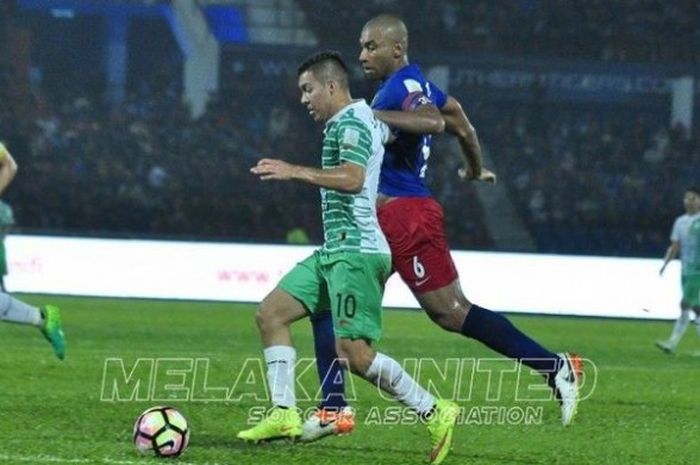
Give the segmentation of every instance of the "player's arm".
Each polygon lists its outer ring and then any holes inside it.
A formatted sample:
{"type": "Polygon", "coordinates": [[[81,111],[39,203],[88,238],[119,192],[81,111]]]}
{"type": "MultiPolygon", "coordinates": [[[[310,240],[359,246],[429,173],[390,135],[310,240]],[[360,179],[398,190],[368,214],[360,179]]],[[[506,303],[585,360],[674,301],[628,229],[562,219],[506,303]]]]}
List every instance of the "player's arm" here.
{"type": "Polygon", "coordinates": [[[440,109],[445,121],[445,130],[457,138],[461,148],[465,163],[463,168],[459,170],[459,174],[463,179],[484,181],[494,183],[496,182],[496,175],[489,170],[483,167],[483,161],[482,152],[477,133],[464,111],[460,103],[453,96],[448,96],[445,105],[440,109]]]}
{"type": "Polygon", "coordinates": [[[393,128],[416,134],[439,134],[444,132],[446,125],[445,121],[439,109],[434,105],[430,103],[424,103],[414,108],[410,108],[406,111],[382,110],[374,110],[374,113],[377,118],[393,128]]]}
{"type": "Polygon", "coordinates": [[[677,257],[680,247],[679,241],[671,241],[669,246],[664,257],[664,262],[659,272],[662,276],[667,266],[670,261],[677,257]]]}
{"type": "Polygon", "coordinates": [[[357,163],[346,162],[335,168],[323,169],[291,164],[277,159],[261,159],[256,166],[252,167],[250,171],[254,174],[259,175],[261,180],[295,180],[321,187],[345,193],[356,194],[361,192],[365,179],[365,168],[357,163]]]}
{"type": "Polygon", "coordinates": [[[0,143],[0,195],[4,192],[13,179],[17,171],[18,167],[14,159],[4,145],[5,144],[0,143]]]}

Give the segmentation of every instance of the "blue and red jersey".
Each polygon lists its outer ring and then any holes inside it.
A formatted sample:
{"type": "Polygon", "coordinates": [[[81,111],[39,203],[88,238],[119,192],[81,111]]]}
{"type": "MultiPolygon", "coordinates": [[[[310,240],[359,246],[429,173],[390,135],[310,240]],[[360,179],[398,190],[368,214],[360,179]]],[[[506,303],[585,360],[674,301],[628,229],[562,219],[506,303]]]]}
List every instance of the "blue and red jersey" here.
{"type": "MultiPolygon", "coordinates": [[[[401,130],[393,129],[396,140],[387,146],[380,174],[379,190],[382,194],[393,197],[430,197],[431,193],[425,181],[428,159],[430,155],[431,136],[412,134],[401,130]]],[[[371,107],[377,110],[404,111],[414,109],[425,104],[432,104],[441,109],[447,101],[447,95],[432,83],[426,80],[418,66],[412,63],[402,68],[383,81],[375,94],[371,107]]]]}

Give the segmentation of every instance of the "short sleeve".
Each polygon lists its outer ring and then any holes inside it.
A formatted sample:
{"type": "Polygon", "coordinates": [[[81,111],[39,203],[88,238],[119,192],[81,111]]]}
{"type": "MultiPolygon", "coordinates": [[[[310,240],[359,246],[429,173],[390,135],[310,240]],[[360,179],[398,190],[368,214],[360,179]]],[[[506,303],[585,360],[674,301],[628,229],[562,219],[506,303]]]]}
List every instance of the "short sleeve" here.
{"type": "Polygon", "coordinates": [[[339,157],[341,162],[350,162],[365,167],[367,164],[372,152],[372,142],[371,133],[368,127],[359,121],[348,120],[339,122],[337,135],[339,150],[339,157]]]}
{"type": "Polygon", "coordinates": [[[378,110],[392,110],[396,111],[403,110],[411,110],[425,104],[432,104],[433,102],[429,96],[425,93],[423,87],[419,81],[410,77],[406,77],[402,79],[398,78],[390,80],[378,93],[376,98],[371,107],[378,110]]]}
{"type": "Polygon", "coordinates": [[[431,81],[429,81],[426,86],[428,91],[428,96],[432,101],[436,107],[440,109],[444,107],[447,101],[447,94],[442,91],[436,84],[431,81]]]}
{"type": "Polygon", "coordinates": [[[681,230],[680,232],[681,224],[680,226],[681,221],[679,217],[674,223],[671,234],[670,239],[670,240],[675,242],[680,241],[680,236],[681,230]]]}

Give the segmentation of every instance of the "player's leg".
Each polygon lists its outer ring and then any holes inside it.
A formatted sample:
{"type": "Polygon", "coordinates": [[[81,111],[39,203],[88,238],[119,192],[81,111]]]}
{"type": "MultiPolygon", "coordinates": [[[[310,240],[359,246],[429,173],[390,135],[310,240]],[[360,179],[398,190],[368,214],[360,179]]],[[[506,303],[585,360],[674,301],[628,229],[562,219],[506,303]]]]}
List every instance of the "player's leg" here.
{"type": "Polygon", "coordinates": [[[338,360],[335,344],[335,336],[333,330],[332,314],[328,311],[316,314],[311,317],[311,322],[313,331],[315,355],[322,397],[318,410],[327,410],[330,416],[335,411],[341,410],[348,405],[345,398],[344,377],[342,367],[338,360]]]}
{"type": "MultiPolygon", "coordinates": [[[[693,322],[698,335],[700,337],[700,275],[695,273],[687,275],[685,285],[683,288],[683,299],[686,306],[691,309],[692,315],[689,314],[688,317],[694,317],[693,322]]],[[[700,356],[700,351],[693,352],[694,357],[700,356]]]]}
{"type": "MultiPolygon", "coordinates": [[[[695,325],[698,336],[699,338],[700,336],[700,306],[693,308],[694,318],[694,325],[695,325]]],[[[693,352],[693,356],[698,357],[700,357],[700,350],[696,350],[693,352]]]]}
{"type": "Polygon", "coordinates": [[[700,285],[698,277],[690,275],[682,275],[682,299],[680,305],[681,312],[673,327],[672,332],[668,340],[656,342],[656,346],[663,351],[667,353],[673,353],[676,349],[688,326],[690,321],[692,308],[695,306],[700,306],[700,302],[698,302],[698,292],[700,292],[700,285]]]}
{"type": "Polygon", "coordinates": [[[577,356],[559,355],[546,349],[514,326],[508,319],[501,314],[473,304],[463,295],[455,266],[451,258],[444,228],[444,219],[442,209],[434,199],[423,199],[414,202],[409,198],[387,204],[379,210],[380,223],[391,247],[394,267],[411,290],[432,321],[444,329],[477,340],[498,353],[517,360],[542,374],[562,403],[562,421],[566,426],[570,423],[576,410],[578,398],[578,376],[581,366],[580,360],[577,356]],[[573,382],[568,382],[568,370],[575,374],[573,382]]]}
{"type": "Polygon", "coordinates": [[[517,360],[538,371],[547,379],[550,385],[554,387],[554,375],[558,367],[559,356],[543,347],[514,326],[508,319],[501,314],[471,303],[464,297],[458,278],[445,286],[432,291],[414,294],[422,307],[433,321],[440,325],[444,329],[461,334],[466,337],[477,340],[498,353],[517,360]]]}
{"type": "Polygon", "coordinates": [[[661,350],[669,354],[674,353],[690,322],[691,310],[685,306],[685,302],[681,302],[681,311],[679,316],[675,322],[670,337],[666,340],[661,340],[656,342],[656,346],[661,350]]]}
{"type": "Polygon", "coordinates": [[[431,443],[431,449],[429,455],[429,464],[439,464],[445,459],[451,448],[453,431],[459,412],[459,408],[454,402],[437,399],[413,379],[396,360],[385,354],[374,351],[366,340],[338,337],[338,352],[343,360],[347,361],[350,371],[373,384],[396,400],[414,411],[426,422],[431,443]]]}
{"type": "MultiPolygon", "coordinates": [[[[694,316],[694,322],[699,339],[700,337],[700,306],[693,308],[694,316]]],[[[700,350],[696,350],[693,352],[693,356],[698,357],[700,357],[700,350]]]]}
{"type": "Polygon", "coordinates": [[[508,319],[501,314],[471,303],[463,295],[458,278],[448,285],[436,290],[414,295],[431,319],[445,329],[479,341],[494,351],[518,361],[542,374],[560,402],[562,413],[562,422],[566,427],[571,423],[576,412],[578,401],[578,383],[582,368],[582,361],[577,355],[556,354],[548,350],[514,326],[508,319]]]}
{"type": "Polygon", "coordinates": [[[374,384],[426,420],[431,441],[430,464],[440,464],[447,455],[451,447],[452,434],[460,408],[452,402],[438,400],[422,387],[391,357],[374,351],[369,342],[379,340],[382,330],[382,310],[381,305],[385,283],[391,272],[390,256],[353,254],[347,254],[329,268],[327,276],[335,333],[337,337],[337,352],[351,372],[374,384]]]}
{"type": "Polygon", "coordinates": [[[0,320],[18,324],[31,325],[40,328],[44,326],[44,318],[40,309],[25,303],[20,300],[15,298],[4,292],[0,292],[0,320]]]}
{"type": "Polygon", "coordinates": [[[328,308],[329,304],[320,272],[318,268],[318,258],[315,254],[298,264],[282,278],[279,284],[262,302],[256,316],[256,322],[262,339],[264,357],[267,368],[268,385],[273,406],[269,415],[256,426],[238,433],[238,438],[253,441],[268,440],[278,438],[298,438],[302,431],[301,418],[296,408],[295,384],[295,374],[296,352],[293,346],[289,328],[292,323],[305,317],[323,307],[328,308]]]}
{"type": "Polygon", "coordinates": [[[425,199],[414,207],[406,201],[398,212],[386,214],[387,208],[380,209],[380,222],[392,249],[394,267],[411,290],[432,321],[447,331],[458,333],[477,340],[498,353],[521,361],[544,375],[553,387],[555,367],[560,358],[552,352],[547,350],[520,331],[506,318],[500,314],[471,303],[462,292],[456,269],[451,257],[444,229],[444,220],[441,206],[432,199],[425,199]]]}
{"type": "Polygon", "coordinates": [[[313,441],[329,435],[342,435],[351,433],[355,427],[355,417],[353,409],[347,405],[345,397],[345,377],[343,368],[338,358],[335,346],[336,342],[334,333],[332,316],[329,310],[312,316],[311,320],[313,331],[317,370],[320,384],[322,397],[317,409],[304,423],[301,437],[302,441],[313,441]]]}
{"type": "Polygon", "coordinates": [[[18,324],[30,325],[39,328],[44,336],[52,346],[57,357],[62,360],[65,358],[66,343],[60,315],[60,311],[57,306],[48,305],[41,309],[30,305],[15,298],[4,292],[0,292],[0,320],[18,324]]]}
{"type": "MultiPolygon", "coordinates": [[[[353,315],[357,305],[357,295],[365,295],[360,284],[354,285],[358,272],[364,265],[352,268],[342,259],[338,259],[336,264],[330,257],[326,267],[328,271],[327,281],[333,289],[330,293],[333,297],[331,312],[315,315],[311,318],[313,327],[317,366],[323,398],[318,410],[305,422],[301,439],[305,441],[313,441],[332,434],[340,435],[352,432],[355,426],[354,414],[351,408],[347,406],[344,396],[344,381],[342,369],[336,349],[334,326],[346,311],[353,315]]],[[[373,292],[383,294],[383,284],[373,292]]],[[[377,279],[387,279],[381,276],[377,279]]]]}

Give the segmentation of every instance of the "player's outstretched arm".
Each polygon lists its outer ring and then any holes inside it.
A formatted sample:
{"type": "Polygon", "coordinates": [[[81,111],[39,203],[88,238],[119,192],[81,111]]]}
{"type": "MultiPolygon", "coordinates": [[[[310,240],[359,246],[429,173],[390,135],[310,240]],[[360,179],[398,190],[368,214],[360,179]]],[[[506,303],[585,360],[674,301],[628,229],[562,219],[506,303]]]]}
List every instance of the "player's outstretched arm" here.
{"type": "Polygon", "coordinates": [[[0,141],[0,195],[4,192],[13,179],[17,171],[18,167],[14,159],[4,145],[0,141]]]}
{"type": "Polygon", "coordinates": [[[390,126],[404,131],[416,134],[439,134],[445,131],[445,121],[439,109],[433,104],[426,103],[409,110],[405,111],[374,110],[374,113],[377,118],[390,126]]]}
{"type": "Polygon", "coordinates": [[[672,241],[668,248],[664,257],[664,261],[659,273],[662,276],[669,262],[676,257],[679,251],[680,246],[678,241],[672,241]]]}
{"type": "Polygon", "coordinates": [[[278,159],[261,159],[258,164],[250,169],[251,173],[258,175],[262,181],[273,180],[294,180],[345,193],[356,194],[361,192],[365,181],[365,168],[357,164],[351,163],[342,163],[339,167],[323,169],[291,164],[278,159]]]}
{"type": "Polygon", "coordinates": [[[445,131],[457,137],[464,157],[465,165],[458,173],[463,179],[474,180],[479,180],[492,183],[496,183],[496,175],[488,169],[483,168],[483,164],[481,147],[479,143],[477,133],[464,111],[460,103],[453,96],[448,96],[446,103],[440,110],[445,120],[445,131]]]}

